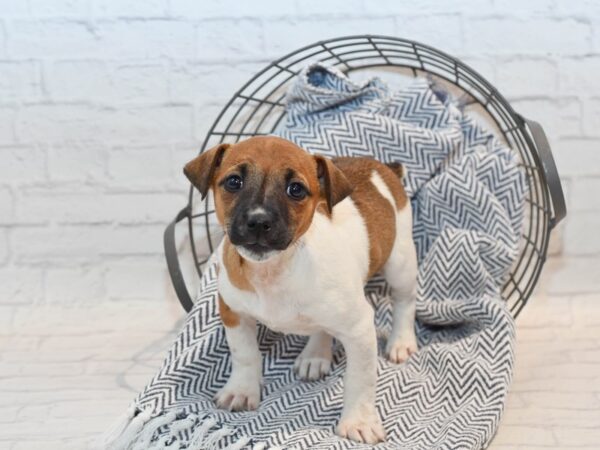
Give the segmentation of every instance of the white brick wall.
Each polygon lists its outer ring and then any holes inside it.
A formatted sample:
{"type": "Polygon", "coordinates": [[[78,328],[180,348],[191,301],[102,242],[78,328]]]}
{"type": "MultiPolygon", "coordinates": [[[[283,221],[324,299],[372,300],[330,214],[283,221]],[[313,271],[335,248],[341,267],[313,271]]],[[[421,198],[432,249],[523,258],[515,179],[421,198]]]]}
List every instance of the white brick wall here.
{"type": "Polygon", "coordinates": [[[0,302],[10,304],[57,302],[79,303],[108,299],[164,299],[172,296],[162,257],[162,228],[185,202],[187,184],[180,171],[184,162],[193,156],[220,107],[240,85],[271,59],[317,40],[344,35],[368,33],[397,35],[430,44],[463,59],[487,77],[513,104],[518,111],[541,122],[548,133],[561,172],[569,189],[570,214],[563,233],[565,261],[575,267],[595,262],[600,253],[600,75],[600,1],[534,0],[463,0],[445,3],[435,0],[321,0],[269,1],[171,0],[0,0],[0,302]]]}

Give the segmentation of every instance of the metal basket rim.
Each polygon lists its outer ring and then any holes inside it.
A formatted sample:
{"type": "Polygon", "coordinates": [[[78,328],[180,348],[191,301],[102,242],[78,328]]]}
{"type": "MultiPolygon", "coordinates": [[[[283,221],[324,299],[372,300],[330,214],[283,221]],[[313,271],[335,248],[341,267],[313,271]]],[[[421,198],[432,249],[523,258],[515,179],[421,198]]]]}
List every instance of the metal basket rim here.
{"type": "MultiPolygon", "coordinates": [[[[502,133],[506,133],[496,118],[488,109],[488,104],[496,102],[503,107],[508,117],[512,120],[524,141],[528,154],[538,171],[541,198],[545,206],[540,216],[544,223],[541,232],[542,238],[539,251],[534,247],[538,255],[531,273],[523,272],[520,281],[516,282],[512,278],[514,287],[507,299],[516,291],[520,296],[511,308],[514,318],[518,315],[527,302],[540,276],[546,257],[551,226],[549,214],[550,201],[545,173],[540,169],[542,163],[537,151],[536,145],[526,127],[525,121],[495,87],[469,65],[443,51],[419,42],[399,37],[367,34],[368,35],[350,35],[322,40],[299,48],[284,55],[267,64],[238,89],[224,105],[206,134],[199,153],[206,150],[211,137],[217,136],[215,129],[223,116],[244,91],[270,69],[278,68],[279,72],[290,71],[289,67],[281,67],[282,63],[303,52],[316,48],[320,48],[333,54],[327,44],[356,40],[361,41],[349,45],[373,44],[373,50],[379,50],[372,41],[377,39],[406,45],[412,48],[420,63],[420,68],[396,63],[366,65],[350,68],[345,62],[338,57],[338,61],[349,67],[345,73],[361,69],[387,66],[417,70],[442,78],[473,97],[474,101],[482,106],[496,124],[502,133]],[[456,71],[459,67],[467,74],[473,77],[489,91],[485,96],[486,104],[482,103],[455,81],[438,72],[433,72],[424,67],[423,61],[419,58],[418,49],[427,51],[453,62],[456,71]],[[518,285],[526,277],[526,285],[523,290],[518,285]]],[[[202,276],[201,266],[206,263],[207,259],[200,261],[195,248],[193,224],[194,219],[204,215],[211,253],[214,249],[210,240],[209,221],[210,214],[208,200],[204,200],[204,212],[196,215],[192,215],[194,187],[190,186],[188,197],[188,230],[194,261],[198,275],[202,276]]],[[[531,265],[534,252],[532,252],[526,265],[531,265]]],[[[222,143],[226,135],[221,135],[222,143]]],[[[519,257],[519,264],[523,261],[519,257]]],[[[506,289],[507,283],[502,290],[506,289]]]]}

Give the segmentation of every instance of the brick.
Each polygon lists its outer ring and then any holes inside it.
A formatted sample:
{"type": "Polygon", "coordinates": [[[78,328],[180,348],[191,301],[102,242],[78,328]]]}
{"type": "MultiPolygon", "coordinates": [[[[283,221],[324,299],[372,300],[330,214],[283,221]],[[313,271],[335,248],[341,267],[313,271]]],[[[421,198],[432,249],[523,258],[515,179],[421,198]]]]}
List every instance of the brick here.
{"type": "Polygon", "coordinates": [[[6,263],[9,259],[10,253],[9,246],[8,233],[6,229],[0,229],[0,266],[6,263]]]}
{"type": "Polygon", "coordinates": [[[16,142],[15,129],[16,117],[16,109],[13,107],[0,107],[0,145],[5,144],[12,144],[16,142]]]}
{"type": "Polygon", "coordinates": [[[165,264],[162,259],[148,258],[141,259],[137,258],[117,262],[110,265],[107,271],[107,280],[108,298],[116,300],[164,300],[167,288],[170,288],[165,264]]]}
{"type": "Polygon", "coordinates": [[[395,21],[392,17],[350,18],[341,21],[330,18],[301,18],[285,19],[274,21],[268,21],[264,24],[266,47],[266,53],[271,57],[279,57],[300,47],[322,40],[347,35],[355,34],[357,29],[363,34],[393,35],[395,31],[395,21]]]}
{"type": "Polygon", "coordinates": [[[7,51],[6,32],[6,28],[3,23],[0,23],[0,57],[6,57],[7,55],[7,51]]]}
{"type": "Polygon", "coordinates": [[[119,223],[133,224],[150,223],[164,224],[170,221],[173,213],[179,210],[182,203],[186,201],[186,196],[181,194],[161,193],[142,193],[138,194],[116,194],[109,196],[108,200],[112,208],[114,219],[119,223]]]}
{"type": "Polygon", "coordinates": [[[40,104],[31,104],[23,107],[20,113],[18,128],[18,133],[22,141],[31,142],[46,143],[82,141],[93,141],[97,135],[98,140],[106,137],[106,129],[102,129],[110,119],[111,115],[115,115],[114,111],[106,108],[94,107],[83,104],[55,103],[44,103],[40,104]]]}
{"type": "Polygon", "coordinates": [[[572,2],[569,0],[552,0],[555,5],[555,10],[558,15],[572,15],[581,16],[587,18],[596,18],[600,17],[600,4],[594,0],[580,0],[576,2],[572,2]]]}
{"type": "Polygon", "coordinates": [[[91,10],[91,0],[29,0],[31,10],[34,16],[39,17],[87,17],[91,10]]]}
{"type": "Polygon", "coordinates": [[[106,17],[104,16],[115,17],[138,17],[142,18],[155,17],[164,17],[167,12],[168,0],[122,0],[118,1],[110,0],[95,0],[93,12],[95,16],[106,17]]]}
{"type": "Polygon", "coordinates": [[[93,405],[86,401],[75,401],[61,402],[55,405],[50,412],[50,417],[59,418],[70,418],[82,416],[85,417],[108,417],[115,414],[115,412],[120,411],[127,407],[121,400],[115,399],[116,400],[98,401],[93,403],[93,405]]]}
{"type": "Polygon", "coordinates": [[[102,48],[99,36],[96,29],[83,22],[60,19],[54,20],[21,20],[12,22],[8,34],[8,53],[14,57],[25,58],[72,58],[78,56],[84,57],[101,53],[102,48]]]}
{"type": "Polygon", "coordinates": [[[41,77],[41,69],[39,63],[34,61],[0,61],[0,97],[4,101],[11,100],[38,99],[42,96],[41,77]]]}
{"type": "Polygon", "coordinates": [[[23,188],[17,207],[17,218],[24,223],[47,223],[51,221],[62,224],[67,223],[106,224],[115,219],[107,214],[110,209],[110,204],[104,193],[95,190],[85,189],[76,190],[72,187],[68,188],[69,193],[43,187],[23,188]]]}
{"type": "Polygon", "coordinates": [[[17,416],[17,420],[21,422],[42,422],[49,414],[51,407],[48,405],[27,405],[20,409],[17,416]]]}
{"type": "MultiPolygon", "coordinates": [[[[570,354],[574,362],[595,363],[600,363],[600,348],[599,350],[600,344],[595,343],[595,348],[586,350],[580,349],[575,350],[570,352],[570,354]]],[[[600,392],[600,385],[598,389],[600,392]]]]}
{"type": "Polygon", "coordinates": [[[21,268],[6,267],[0,269],[0,298],[4,304],[29,304],[40,301],[43,296],[43,274],[41,269],[21,268]]]}
{"type": "Polygon", "coordinates": [[[600,192],[600,178],[575,177],[571,183],[571,192],[569,204],[569,212],[574,211],[596,211],[600,210],[600,196],[593,194],[599,192],[600,192]]]}
{"type": "Polygon", "coordinates": [[[43,373],[49,377],[53,377],[72,376],[84,373],[84,367],[81,363],[58,362],[46,362],[42,363],[36,362],[27,362],[19,368],[19,374],[25,376],[34,376],[43,373]]]}
{"type": "MultiPolygon", "coordinates": [[[[366,12],[374,14],[405,14],[409,12],[432,13],[465,12],[470,13],[476,10],[486,10],[492,7],[492,0],[460,0],[454,1],[450,4],[444,4],[434,0],[423,0],[416,2],[400,2],[396,0],[379,0],[376,2],[365,2],[365,6],[366,12]]],[[[407,34],[402,37],[411,38],[407,34]]]]}
{"type": "Polygon", "coordinates": [[[583,104],[584,116],[584,129],[586,133],[591,136],[595,136],[600,137],[600,97],[596,97],[598,98],[586,99],[583,104]]]}
{"type": "Polygon", "coordinates": [[[101,266],[92,266],[88,267],[58,268],[50,268],[46,269],[45,298],[46,302],[51,303],[77,303],[84,304],[90,302],[100,301],[105,298],[104,271],[101,266]]]}
{"type": "Polygon", "coordinates": [[[201,1],[179,0],[170,0],[170,12],[173,16],[187,19],[192,18],[198,18],[202,19],[219,17],[223,18],[240,17],[262,17],[287,16],[296,13],[295,2],[290,1],[282,2],[259,1],[253,2],[241,2],[234,0],[205,0],[201,1]]]}
{"type": "Polygon", "coordinates": [[[46,179],[46,157],[45,153],[42,149],[29,146],[11,146],[7,147],[0,147],[0,160],[3,162],[0,165],[0,179],[5,182],[8,181],[40,181],[46,179]]]}
{"type": "MultiPolygon", "coordinates": [[[[517,425],[526,426],[531,425],[535,426],[543,423],[552,427],[553,429],[568,426],[566,427],[574,426],[583,428],[600,427],[600,415],[596,414],[590,414],[590,412],[585,410],[580,411],[566,410],[559,408],[526,407],[520,409],[506,408],[502,420],[503,424],[517,425]]],[[[503,427],[502,425],[498,431],[502,433],[503,427]]],[[[588,390],[590,386],[584,385],[588,390]]]]}
{"type": "Polygon", "coordinates": [[[154,102],[158,103],[167,101],[169,93],[167,70],[163,64],[149,63],[127,63],[116,65],[113,69],[113,75],[115,90],[113,96],[116,102],[154,102]]]}
{"type": "Polygon", "coordinates": [[[94,98],[105,98],[112,88],[112,81],[107,62],[96,60],[76,60],[74,61],[60,61],[56,62],[47,70],[49,79],[50,90],[50,94],[52,98],[63,100],[76,100],[94,98]]]}
{"type": "Polygon", "coordinates": [[[523,2],[507,0],[503,0],[501,1],[495,1],[493,7],[494,11],[502,14],[514,14],[515,12],[521,15],[531,13],[551,15],[554,8],[554,0],[531,0],[527,2],[523,2]]]}
{"type": "Polygon", "coordinates": [[[11,241],[16,261],[23,263],[60,262],[72,265],[97,258],[100,252],[108,244],[108,226],[82,226],[69,226],[23,227],[13,230],[11,241]]]}
{"type": "Polygon", "coordinates": [[[562,258],[553,258],[548,260],[544,268],[544,277],[543,282],[539,284],[545,291],[553,295],[580,294],[585,294],[600,291],[600,267],[595,257],[587,258],[564,257],[562,258]]]}
{"type": "MultiPolygon", "coordinates": [[[[6,336],[13,333],[13,324],[14,318],[18,310],[22,310],[27,308],[12,305],[1,304],[0,307],[0,335],[6,336]]],[[[0,350],[2,347],[2,340],[0,340],[0,350]]]]}
{"type": "Polygon", "coordinates": [[[314,0],[303,0],[298,6],[298,12],[302,15],[308,15],[335,16],[341,13],[348,14],[354,16],[360,16],[364,14],[364,12],[371,13],[374,15],[381,15],[382,10],[381,2],[362,2],[358,0],[330,0],[326,1],[314,0]]]}
{"type": "Polygon", "coordinates": [[[586,428],[579,426],[573,426],[571,427],[559,427],[554,433],[557,438],[559,445],[568,445],[589,446],[591,448],[597,445],[600,440],[600,428],[586,428]]]}
{"type": "Polygon", "coordinates": [[[90,106],[83,104],[62,104],[58,107],[54,104],[40,104],[24,107],[20,117],[20,127],[22,138],[34,142],[69,142],[78,141],[86,143],[91,142],[105,142],[108,137],[115,144],[121,143],[134,144],[144,143],[163,144],[181,139],[189,139],[192,134],[192,107],[185,105],[151,106],[144,107],[134,106],[115,109],[104,107],[90,106]]]}
{"type": "Polygon", "coordinates": [[[497,445],[508,445],[507,444],[527,446],[527,448],[532,448],[529,446],[536,445],[551,446],[556,442],[552,434],[547,428],[527,426],[517,425],[503,425],[501,428],[502,431],[498,433],[494,439],[494,444],[497,445]]]}
{"type": "Polygon", "coordinates": [[[600,88],[598,87],[596,74],[600,72],[600,56],[595,56],[588,55],[581,57],[577,57],[561,58],[558,63],[559,65],[559,89],[562,94],[585,95],[596,95],[600,94],[600,88]]]}
{"type": "Polygon", "coordinates": [[[103,144],[84,142],[69,142],[64,144],[52,145],[48,150],[48,175],[50,180],[63,182],[74,181],[102,181],[106,180],[106,168],[107,150],[103,144]]]}
{"type": "Polygon", "coordinates": [[[589,24],[572,18],[560,18],[540,17],[518,18],[510,16],[490,16],[488,17],[470,17],[465,20],[465,36],[467,49],[472,53],[513,54],[554,54],[558,55],[573,54],[584,54],[590,51],[591,28],[589,24]]]}
{"type": "Polygon", "coordinates": [[[535,58],[519,58],[499,62],[497,66],[497,75],[496,86],[501,93],[508,98],[523,96],[542,96],[546,95],[550,96],[554,96],[558,88],[558,75],[557,64],[553,61],[545,59],[535,58]]]}
{"type": "Polygon", "coordinates": [[[130,189],[134,186],[150,186],[157,189],[161,186],[172,185],[173,174],[172,169],[172,164],[171,149],[167,147],[130,148],[115,148],[110,151],[108,157],[108,172],[112,182],[121,185],[130,189]]]}
{"type": "Polygon", "coordinates": [[[29,450],[33,448],[38,448],[41,446],[48,450],[79,450],[82,448],[90,448],[92,445],[91,439],[82,438],[68,439],[69,438],[47,440],[49,439],[28,439],[18,439],[10,450],[29,450]]]}
{"type": "Polygon", "coordinates": [[[129,102],[164,102],[168,100],[168,87],[166,70],[162,64],[122,64],[110,65],[102,61],[80,61],[59,61],[52,66],[50,73],[51,96],[56,99],[69,101],[86,100],[92,99],[104,103],[119,104],[129,102]]]}
{"type": "Polygon", "coordinates": [[[174,64],[169,75],[170,90],[172,99],[179,102],[188,102],[192,101],[198,104],[197,111],[202,117],[195,122],[201,122],[205,117],[205,109],[211,112],[210,125],[216,118],[216,114],[222,109],[224,101],[230,99],[236,91],[240,88],[259,70],[264,67],[265,63],[251,63],[237,64],[232,67],[225,65],[207,65],[195,61],[183,63],[174,64]],[[210,97],[211,103],[207,102],[206,93],[207,87],[210,87],[210,97]]]}
{"type": "Polygon", "coordinates": [[[0,423],[7,423],[14,422],[17,416],[18,411],[19,407],[14,406],[10,406],[8,407],[4,407],[0,408],[0,423]]]}
{"type": "Polygon", "coordinates": [[[547,135],[553,150],[558,138],[564,136],[581,136],[582,110],[580,99],[571,97],[566,98],[546,97],[533,98],[513,99],[510,104],[518,113],[529,119],[534,120],[540,123],[547,135]]]}
{"type": "Polygon", "coordinates": [[[588,393],[576,393],[570,392],[566,393],[554,392],[524,392],[520,394],[524,399],[527,404],[539,407],[543,407],[579,410],[597,410],[600,406],[598,399],[588,393]]]}
{"type": "Polygon", "coordinates": [[[0,186],[0,225],[4,225],[13,223],[15,219],[15,207],[14,198],[12,192],[9,187],[4,187],[0,186]]]}
{"type": "Polygon", "coordinates": [[[566,138],[556,141],[552,147],[553,153],[559,174],[562,176],[571,176],[596,175],[600,174],[600,139],[570,138],[566,138]]]}
{"type": "Polygon", "coordinates": [[[103,50],[110,53],[111,58],[127,59],[170,58],[188,58],[194,56],[195,44],[195,32],[193,24],[185,21],[167,20],[124,20],[122,21],[101,23],[101,29],[103,50]]]}
{"type": "Polygon", "coordinates": [[[28,2],[24,1],[0,0],[0,10],[3,16],[28,16],[30,8],[29,7],[28,2]]]}
{"type": "Polygon", "coordinates": [[[464,49],[461,19],[460,15],[456,14],[427,14],[416,16],[396,16],[396,29],[394,35],[404,37],[439,49],[449,53],[456,53],[464,49]],[[436,30],[436,33],[431,33],[432,28],[436,30]]]}
{"type": "MultiPolygon", "coordinates": [[[[109,237],[111,244],[102,251],[102,255],[158,255],[162,256],[164,251],[162,242],[165,225],[144,225],[142,226],[120,226],[114,229],[110,232],[109,237]]],[[[165,219],[170,219],[165,214],[165,219]]]]}
{"type": "Polygon", "coordinates": [[[592,331],[597,331],[597,328],[600,327],[600,302],[598,302],[597,294],[591,295],[583,295],[574,297],[572,301],[574,306],[574,321],[581,327],[590,327],[592,331]]]}
{"type": "MultiPolygon", "coordinates": [[[[94,260],[101,256],[120,255],[162,255],[162,234],[165,226],[121,227],[115,228],[111,225],[89,224],[87,225],[63,225],[59,227],[22,227],[13,231],[11,237],[11,247],[15,260],[22,263],[36,263],[54,261],[69,265],[74,263],[94,260]]],[[[165,215],[165,223],[172,215],[165,215]]]]}
{"type": "Polygon", "coordinates": [[[600,254],[600,235],[598,231],[600,228],[600,211],[597,212],[591,211],[579,212],[571,214],[567,218],[565,241],[565,246],[564,250],[567,255],[595,255],[600,254]]]}
{"type": "Polygon", "coordinates": [[[264,39],[262,27],[262,23],[257,20],[238,20],[234,21],[229,19],[225,20],[207,20],[200,23],[197,28],[197,57],[202,60],[216,61],[221,62],[225,61],[244,60],[261,57],[264,53],[264,39]],[[227,35],[227,39],[222,39],[216,38],[225,32],[227,35]]]}

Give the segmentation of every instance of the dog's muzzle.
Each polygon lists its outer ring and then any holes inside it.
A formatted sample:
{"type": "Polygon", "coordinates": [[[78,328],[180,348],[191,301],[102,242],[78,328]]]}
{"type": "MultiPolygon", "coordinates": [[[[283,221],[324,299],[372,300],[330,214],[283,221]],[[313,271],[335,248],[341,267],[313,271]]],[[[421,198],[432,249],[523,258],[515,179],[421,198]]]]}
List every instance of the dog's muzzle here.
{"type": "Polygon", "coordinates": [[[275,251],[280,251],[285,249],[289,245],[290,239],[287,231],[287,227],[281,217],[275,212],[262,207],[257,207],[240,214],[232,221],[229,232],[229,238],[234,245],[241,247],[258,256],[275,251]]]}

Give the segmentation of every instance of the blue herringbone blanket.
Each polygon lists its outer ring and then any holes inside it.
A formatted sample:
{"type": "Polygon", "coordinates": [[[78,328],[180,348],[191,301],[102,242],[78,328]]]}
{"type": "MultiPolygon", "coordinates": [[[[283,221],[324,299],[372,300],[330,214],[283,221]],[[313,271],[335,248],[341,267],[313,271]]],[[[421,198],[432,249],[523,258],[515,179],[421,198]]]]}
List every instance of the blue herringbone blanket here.
{"type": "MultiPolygon", "coordinates": [[[[403,365],[390,364],[380,352],[378,371],[377,406],[389,439],[377,449],[484,448],[494,435],[502,413],[513,368],[514,325],[499,291],[517,254],[527,184],[516,154],[464,112],[448,93],[427,80],[416,80],[407,88],[392,93],[378,78],[357,85],[336,69],[317,64],[306,69],[293,84],[287,96],[287,120],[278,133],[311,152],[332,156],[372,156],[385,162],[400,161],[407,169],[406,185],[414,212],[414,236],[419,258],[419,276],[417,308],[419,351],[403,365]]],[[[218,316],[216,270],[213,262],[205,272],[197,302],[159,372],[135,400],[130,410],[108,439],[110,448],[235,449],[247,448],[328,449],[370,448],[337,437],[333,432],[341,411],[345,357],[341,345],[336,347],[332,372],[322,381],[304,382],[297,379],[292,367],[307,338],[280,334],[259,326],[259,341],[263,356],[264,383],[260,408],[256,412],[232,413],[217,409],[211,398],[227,379],[231,366],[224,330],[218,316]]],[[[375,309],[381,349],[390,328],[391,312],[384,280],[373,279],[365,290],[375,309]]]]}

